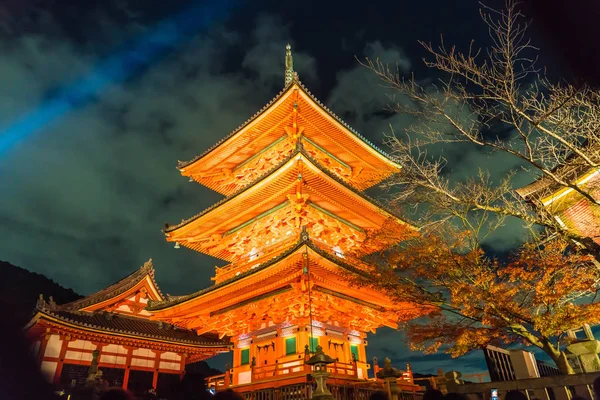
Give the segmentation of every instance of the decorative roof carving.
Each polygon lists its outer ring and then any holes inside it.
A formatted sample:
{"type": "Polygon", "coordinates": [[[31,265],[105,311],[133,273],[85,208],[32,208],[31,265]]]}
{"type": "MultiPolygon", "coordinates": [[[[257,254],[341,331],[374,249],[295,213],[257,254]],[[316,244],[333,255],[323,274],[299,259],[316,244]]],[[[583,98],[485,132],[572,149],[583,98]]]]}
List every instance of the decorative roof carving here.
{"type": "Polygon", "coordinates": [[[292,83],[294,79],[294,77],[297,77],[293,69],[293,59],[291,51],[291,46],[289,43],[286,45],[285,72],[285,83],[284,81],[286,87],[292,83]]]}
{"type": "Polygon", "coordinates": [[[355,188],[337,176],[321,166],[319,162],[312,157],[304,150],[302,146],[298,146],[295,151],[285,158],[277,165],[267,171],[253,182],[247,184],[228,196],[199,213],[175,225],[170,225],[163,230],[165,234],[176,230],[190,223],[204,215],[228,202],[267,178],[278,170],[290,160],[300,154],[310,161],[324,174],[355,194],[361,197],[384,211],[390,215],[395,217],[404,222],[400,215],[378,201],[355,188]]]}

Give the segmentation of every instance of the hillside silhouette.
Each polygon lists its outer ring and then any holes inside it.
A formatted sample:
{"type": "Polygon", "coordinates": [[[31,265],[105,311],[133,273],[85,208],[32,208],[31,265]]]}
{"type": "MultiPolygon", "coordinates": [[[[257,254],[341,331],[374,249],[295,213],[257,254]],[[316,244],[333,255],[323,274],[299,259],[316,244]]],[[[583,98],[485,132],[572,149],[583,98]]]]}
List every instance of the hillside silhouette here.
{"type": "Polygon", "coordinates": [[[32,316],[35,305],[41,293],[47,301],[51,295],[57,304],[62,304],[76,300],[82,297],[71,289],[67,289],[50,279],[41,274],[35,273],[7,262],[0,260],[0,304],[6,315],[12,316],[15,324],[22,326],[26,324],[32,316]]]}

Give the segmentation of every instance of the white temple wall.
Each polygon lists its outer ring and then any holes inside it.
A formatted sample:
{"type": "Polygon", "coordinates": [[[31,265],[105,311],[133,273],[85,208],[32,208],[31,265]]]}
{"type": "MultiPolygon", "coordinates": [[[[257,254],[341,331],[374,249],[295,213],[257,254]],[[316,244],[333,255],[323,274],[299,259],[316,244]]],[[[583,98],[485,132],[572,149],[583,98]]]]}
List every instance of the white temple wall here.
{"type": "Polygon", "coordinates": [[[47,343],[45,351],[44,356],[49,357],[59,357],[61,351],[63,340],[61,340],[59,335],[53,334],[55,335],[50,335],[50,336],[47,343]]]}
{"type": "Polygon", "coordinates": [[[52,382],[54,379],[58,363],[53,361],[43,361],[40,367],[42,374],[48,382],[52,382]]]}

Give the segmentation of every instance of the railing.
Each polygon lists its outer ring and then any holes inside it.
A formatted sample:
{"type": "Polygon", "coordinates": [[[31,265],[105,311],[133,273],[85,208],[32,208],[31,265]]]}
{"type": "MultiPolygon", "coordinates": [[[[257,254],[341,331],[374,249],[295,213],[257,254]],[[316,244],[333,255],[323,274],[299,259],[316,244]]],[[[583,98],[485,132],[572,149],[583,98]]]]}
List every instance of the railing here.
{"type": "MultiPolygon", "coordinates": [[[[240,394],[247,400],[305,400],[310,399],[314,388],[312,384],[307,383],[291,385],[276,388],[272,388],[242,393],[240,394]]],[[[370,396],[375,392],[382,390],[382,388],[365,388],[343,385],[327,385],[327,386],[336,400],[369,400],[370,396]]],[[[398,400],[422,400],[422,393],[402,392],[398,394],[398,400]]]]}
{"type": "Polygon", "coordinates": [[[466,395],[470,398],[489,400],[491,389],[497,389],[500,397],[507,392],[513,390],[521,391],[529,397],[535,397],[542,400],[556,399],[557,400],[567,400],[576,394],[587,399],[593,399],[591,386],[594,380],[600,377],[600,373],[589,373],[524,379],[520,379],[509,381],[467,384],[456,378],[452,379],[451,372],[446,374],[445,385],[448,392],[454,392],[466,395]]]}
{"type": "MultiPolygon", "coordinates": [[[[288,377],[296,375],[304,375],[309,374],[312,370],[311,366],[306,365],[303,359],[297,359],[295,360],[260,366],[253,367],[252,372],[252,382],[284,376],[288,377]]],[[[330,373],[332,378],[357,378],[357,367],[355,363],[349,363],[335,362],[327,367],[328,372],[330,373]]]]}
{"type": "Polygon", "coordinates": [[[254,382],[280,376],[286,376],[301,375],[310,373],[310,367],[304,364],[303,359],[291,361],[252,367],[252,381],[254,382]]]}
{"type": "Polygon", "coordinates": [[[357,378],[357,368],[355,363],[348,363],[336,362],[330,365],[327,369],[329,373],[330,373],[332,377],[350,377],[357,378]]]}
{"type": "Polygon", "coordinates": [[[207,378],[206,380],[207,388],[212,389],[219,390],[219,389],[227,387],[225,380],[226,374],[221,374],[219,375],[215,375],[207,378]]]}

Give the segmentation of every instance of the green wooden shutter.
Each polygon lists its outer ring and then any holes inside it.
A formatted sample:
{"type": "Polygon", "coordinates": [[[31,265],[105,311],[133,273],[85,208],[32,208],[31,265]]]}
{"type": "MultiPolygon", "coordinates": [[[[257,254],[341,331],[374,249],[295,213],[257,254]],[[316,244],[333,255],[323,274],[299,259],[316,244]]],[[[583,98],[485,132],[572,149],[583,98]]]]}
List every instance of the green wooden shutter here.
{"type": "Polygon", "coordinates": [[[296,337],[290,337],[285,340],[286,355],[296,354],[297,350],[296,339],[296,337]]]}
{"type": "Polygon", "coordinates": [[[249,349],[243,349],[241,352],[241,365],[245,365],[249,364],[250,360],[249,353],[249,349]]]}
{"type": "Polygon", "coordinates": [[[352,345],[350,346],[351,352],[351,354],[354,355],[354,359],[358,361],[359,359],[359,355],[358,346],[356,345],[352,345]]]}
{"type": "Polygon", "coordinates": [[[310,348],[310,352],[315,352],[318,345],[318,338],[314,337],[310,337],[309,344],[310,348]]]}

